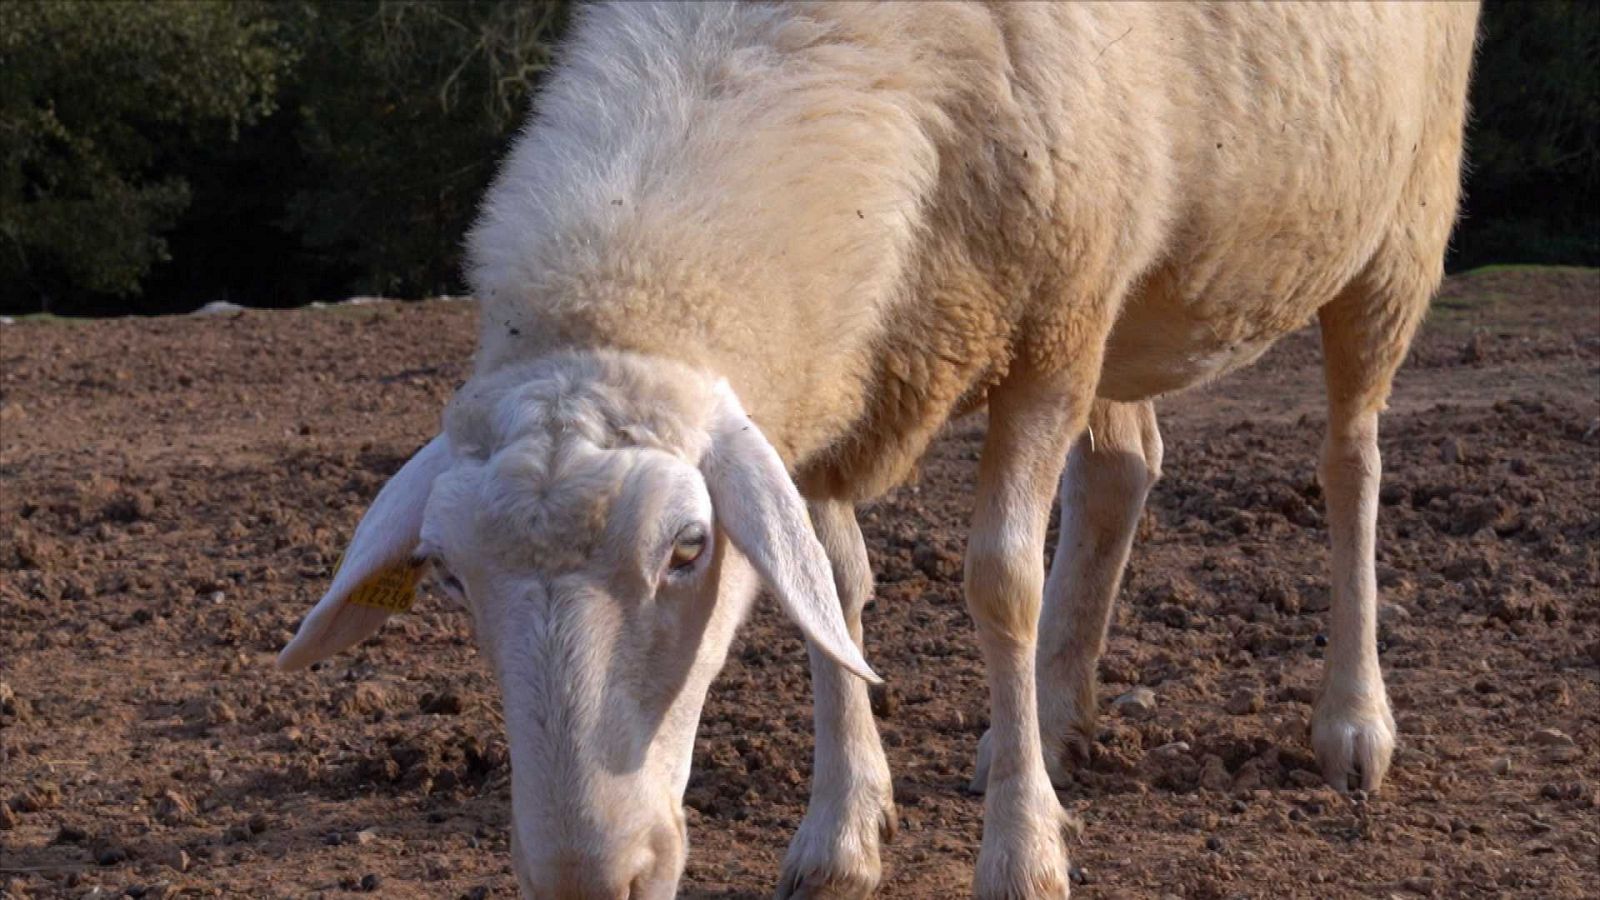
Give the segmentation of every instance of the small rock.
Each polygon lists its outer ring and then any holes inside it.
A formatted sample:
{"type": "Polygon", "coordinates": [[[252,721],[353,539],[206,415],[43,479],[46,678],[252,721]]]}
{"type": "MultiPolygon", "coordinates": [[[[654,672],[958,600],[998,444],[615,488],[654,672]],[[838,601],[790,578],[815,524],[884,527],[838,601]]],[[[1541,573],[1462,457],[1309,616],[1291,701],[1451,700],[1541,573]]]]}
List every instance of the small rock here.
{"type": "Polygon", "coordinates": [[[126,849],[114,844],[110,844],[100,849],[95,856],[97,864],[104,867],[114,866],[126,861],[129,855],[126,849]]]}
{"type": "Polygon", "coordinates": [[[460,900],[486,900],[489,895],[489,887],[479,885],[466,891],[461,895],[460,900]]]}
{"type": "Polygon", "coordinates": [[[1206,850],[1213,852],[1221,852],[1224,848],[1224,844],[1221,838],[1216,836],[1207,837],[1206,844],[1206,850]]]}
{"type": "Polygon", "coordinates": [[[382,879],[377,873],[368,873],[363,876],[359,883],[360,889],[364,892],[375,892],[379,890],[382,885],[382,879]]]}
{"type": "Polygon", "coordinates": [[[1116,698],[1112,703],[1112,709],[1116,711],[1123,716],[1132,719],[1144,719],[1154,714],[1156,703],[1156,696],[1153,690],[1146,687],[1137,687],[1116,698]]]}
{"type": "Polygon", "coordinates": [[[1534,732],[1531,736],[1531,742],[1538,746],[1562,746],[1574,744],[1572,737],[1557,729],[1546,728],[1534,732]]]}
{"type": "Polygon", "coordinates": [[[377,838],[376,834],[370,829],[363,829],[349,835],[346,842],[364,846],[372,844],[377,838]]]}
{"type": "Polygon", "coordinates": [[[1494,760],[1491,767],[1494,774],[1502,777],[1508,775],[1512,770],[1512,759],[1508,756],[1503,756],[1494,760]]]}
{"type": "Polygon", "coordinates": [[[14,829],[20,820],[12,809],[9,803],[5,801],[0,801],[0,831],[6,831],[14,829]]]}
{"type": "Polygon", "coordinates": [[[1084,886],[1093,882],[1087,870],[1079,866],[1071,866],[1069,869],[1069,879],[1073,885],[1084,886]]]}
{"type": "Polygon", "coordinates": [[[1484,336],[1480,331],[1472,335],[1462,347],[1460,353],[1460,360],[1463,364],[1472,365],[1482,362],[1486,357],[1486,344],[1484,336]]]}
{"type": "Polygon", "coordinates": [[[1439,446],[1440,460],[1446,464],[1455,465],[1463,463],[1466,458],[1466,451],[1465,446],[1459,437],[1452,436],[1444,439],[1439,446]]]}
{"type": "Polygon", "coordinates": [[[81,844],[89,838],[85,830],[69,824],[62,824],[59,828],[57,833],[52,840],[52,844],[81,844]]]}
{"type": "Polygon", "coordinates": [[[1242,688],[1235,691],[1226,702],[1225,707],[1230,714],[1237,715],[1251,714],[1260,712],[1264,706],[1264,701],[1260,692],[1250,688],[1242,688]]]}
{"type": "Polygon", "coordinates": [[[1387,602],[1380,605],[1378,612],[1378,621],[1382,624],[1391,625],[1409,620],[1412,614],[1405,606],[1394,602],[1387,602]]]}

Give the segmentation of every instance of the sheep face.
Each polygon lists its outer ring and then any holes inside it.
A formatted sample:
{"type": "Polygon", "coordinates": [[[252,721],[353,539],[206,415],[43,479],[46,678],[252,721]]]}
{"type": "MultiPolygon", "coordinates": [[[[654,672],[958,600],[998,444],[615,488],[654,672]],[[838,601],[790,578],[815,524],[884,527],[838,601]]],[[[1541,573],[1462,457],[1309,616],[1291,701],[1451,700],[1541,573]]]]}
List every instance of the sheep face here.
{"type": "Polygon", "coordinates": [[[710,684],[762,579],[815,646],[864,677],[873,677],[845,629],[825,557],[782,463],[724,383],[658,362],[586,356],[553,361],[476,380],[463,389],[446,417],[446,433],[422,450],[385,488],[363,521],[334,585],[279,660],[286,667],[302,666],[374,631],[384,615],[347,602],[367,577],[346,569],[431,565],[441,585],[471,610],[479,648],[499,680],[511,751],[515,869],[528,897],[671,897],[682,869],[686,847],[682,803],[700,711],[710,684]]]}

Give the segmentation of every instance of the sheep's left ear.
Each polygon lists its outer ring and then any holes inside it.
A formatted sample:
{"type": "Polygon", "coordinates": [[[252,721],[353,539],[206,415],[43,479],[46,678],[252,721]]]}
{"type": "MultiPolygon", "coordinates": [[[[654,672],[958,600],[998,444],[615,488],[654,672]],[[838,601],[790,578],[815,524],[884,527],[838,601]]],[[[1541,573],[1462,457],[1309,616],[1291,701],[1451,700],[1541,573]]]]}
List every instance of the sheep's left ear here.
{"type": "Polygon", "coordinates": [[[452,456],[446,437],[439,435],[417,452],[386,484],[360,522],[329,589],[305,619],[295,636],[277,657],[277,668],[288,671],[300,669],[353,645],[376,632],[391,614],[409,608],[420,573],[413,556],[419,541],[425,507],[436,478],[449,466],[452,456]]]}
{"type": "Polygon", "coordinates": [[[800,628],[809,642],[844,668],[874,684],[879,682],[848,631],[826,553],[814,532],[801,497],[776,450],[746,414],[726,381],[718,384],[711,447],[701,465],[719,525],[761,575],[786,613],[800,628]]]}

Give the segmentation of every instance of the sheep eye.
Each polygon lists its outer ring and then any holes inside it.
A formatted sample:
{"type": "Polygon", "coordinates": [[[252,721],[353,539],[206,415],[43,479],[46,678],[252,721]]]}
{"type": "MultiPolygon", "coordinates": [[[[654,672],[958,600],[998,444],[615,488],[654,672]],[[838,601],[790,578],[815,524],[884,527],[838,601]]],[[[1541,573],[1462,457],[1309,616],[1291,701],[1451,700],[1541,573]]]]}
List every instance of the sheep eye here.
{"type": "Polygon", "coordinates": [[[669,565],[673,572],[682,572],[693,566],[703,554],[707,543],[706,530],[701,524],[695,523],[684,527],[676,536],[669,565]]]}
{"type": "Polygon", "coordinates": [[[461,582],[449,571],[437,557],[428,557],[427,563],[431,569],[431,573],[436,582],[449,592],[457,596],[464,596],[464,589],[461,582]]]}

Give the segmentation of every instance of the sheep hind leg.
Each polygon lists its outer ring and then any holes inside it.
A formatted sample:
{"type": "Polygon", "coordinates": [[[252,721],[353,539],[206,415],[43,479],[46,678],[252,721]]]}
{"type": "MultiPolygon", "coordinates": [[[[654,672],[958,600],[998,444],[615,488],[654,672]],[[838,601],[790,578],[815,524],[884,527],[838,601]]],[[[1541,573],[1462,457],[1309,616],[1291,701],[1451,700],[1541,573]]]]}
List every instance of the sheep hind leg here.
{"type": "MultiPolygon", "coordinates": [[[[1042,749],[1052,784],[1064,788],[1072,767],[1089,763],[1097,716],[1096,671],[1103,650],[1111,611],[1128,558],[1138,520],[1150,490],[1159,477],[1163,447],[1152,402],[1121,403],[1098,400],[1091,410],[1087,431],[1075,441],[1060,483],[1061,529],[1046,585],[1040,620],[1036,675],[1042,749]]],[[[990,742],[988,734],[980,741],[978,764],[971,790],[982,793],[988,777],[990,742]]]]}
{"type": "Polygon", "coordinates": [[[1312,716],[1311,743],[1325,778],[1337,790],[1377,790],[1386,775],[1395,745],[1396,731],[1378,660],[1377,642],[1376,525],[1381,464],[1377,440],[1379,413],[1439,275],[1416,271],[1413,254],[1400,254],[1395,268],[1382,269],[1383,256],[1360,280],[1319,312],[1330,415],[1319,470],[1324,493],[1331,541],[1331,599],[1329,641],[1321,691],[1312,716]]]}
{"type": "MultiPolygon", "coordinates": [[[[815,649],[809,649],[815,701],[815,758],[811,798],[806,814],[786,854],[776,894],[778,898],[863,898],[874,892],[881,878],[879,844],[893,836],[897,822],[889,770],[870,708],[866,684],[815,649]]],[[[814,528],[830,560],[848,628],[859,647],[862,641],[861,613],[872,591],[872,578],[864,540],[851,505],[840,501],[814,501],[809,508],[814,528]]]]}

